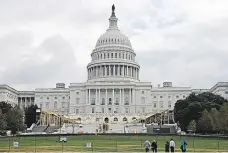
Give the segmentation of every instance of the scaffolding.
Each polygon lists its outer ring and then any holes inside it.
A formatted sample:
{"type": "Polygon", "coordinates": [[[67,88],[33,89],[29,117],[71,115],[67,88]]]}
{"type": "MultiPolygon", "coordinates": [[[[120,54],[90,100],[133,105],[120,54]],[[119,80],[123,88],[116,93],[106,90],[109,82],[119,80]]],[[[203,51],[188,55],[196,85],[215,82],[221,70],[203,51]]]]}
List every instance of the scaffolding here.
{"type": "Polygon", "coordinates": [[[173,124],[175,123],[174,118],[174,114],[173,110],[165,110],[165,111],[158,113],[152,115],[147,117],[146,118],[145,120],[146,124],[150,124],[155,123],[160,124],[164,125],[162,124],[173,124]]]}
{"type": "Polygon", "coordinates": [[[47,111],[42,111],[40,115],[40,117],[39,122],[38,120],[39,125],[53,125],[60,126],[58,125],[62,126],[65,122],[65,124],[80,124],[80,122],[76,119],[72,119],[69,117],[65,115],[61,115],[56,113],[57,112],[47,111]]]}

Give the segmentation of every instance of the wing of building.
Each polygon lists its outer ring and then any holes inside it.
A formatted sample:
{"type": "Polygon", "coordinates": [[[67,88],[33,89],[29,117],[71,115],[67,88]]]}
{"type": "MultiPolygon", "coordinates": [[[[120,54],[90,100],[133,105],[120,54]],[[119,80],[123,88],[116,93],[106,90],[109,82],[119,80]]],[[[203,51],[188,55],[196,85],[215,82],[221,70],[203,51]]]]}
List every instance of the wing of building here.
{"type": "Polygon", "coordinates": [[[191,89],[191,87],[173,87],[171,82],[164,82],[162,86],[153,87],[150,82],[140,82],[140,65],[136,61],[136,51],[134,51],[130,41],[118,28],[118,20],[113,9],[109,21],[109,26],[103,35],[100,36],[96,43],[96,45],[91,54],[91,61],[87,66],[88,77],[86,83],[71,83],[67,89],[64,83],[57,83],[55,88],[51,88],[35,89],[35,91],[18,91],[6,85],[0,85],[0,101],[5,101],[14,105],[18,104],[21,108],[26,107],[32,104],[36,104],[44,111],[52,111],[61,114],[66,114],[72,118],[80,118],[84,123],[107,119],[111,122],[124,122],[132,120],[134,118],[140,118],[143,116],[150,115],[167,110],[173,110],[174,105],[177,100],[183,99],[193,92],[197,93],[197,94],[208,91],[222,96],[228,99],[228,82],[223,82],[219,83],[210,89],[191,89]]]}

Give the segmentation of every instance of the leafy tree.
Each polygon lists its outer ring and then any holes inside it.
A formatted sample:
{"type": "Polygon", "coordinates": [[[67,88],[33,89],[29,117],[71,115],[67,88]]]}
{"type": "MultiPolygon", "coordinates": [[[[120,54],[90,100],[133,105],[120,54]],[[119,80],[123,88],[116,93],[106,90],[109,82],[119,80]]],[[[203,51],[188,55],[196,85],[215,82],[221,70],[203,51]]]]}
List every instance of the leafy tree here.
{"type": "Polygon", "coordinates": [[[196,131],[196,122],[197,121],[193,120],[189,123],[188,128],[188,130],[191,130],[194,134],[196,131]]]}
{"type": "Polygon", "coordinates": [[[22,130],[24,129],[23,120],[23,113],[21,109],[17,106],[15,107],[14,107],[10,110],[7,112],[7,127],[10,131],[11,129],[12,134],[16,134],[17,131],[22,130]]]}
{"type": "Polygon", "coordinates": [[[196,124],[202,115],[202,113],[205,109],[210,112],[211,108],[215,108],[218,110],[220,109],[221,105],[228,102],[227,100],[222,97],[218,95],[215,95],[211,93],[207,92],[204,93],[200,94],[197,95],[193,93],[189,95],[186,99],[182,100],[178,100],[175,104],[174,109],[174,116],[175,122],[179,122],[179,124],[182,130],[187,131],[189,123],[193,120],[197,121],[196,122],[196,124]]]}
{"type": "Polygon", "coordinates": [[[25,123],[27,126],[28,129],[33,123],[36,123],[36,116],[37,118],[36,113],[36,109],[38,108],[37,105],[31,105],[31,106],[26,108],[25,111],[25,123]]]}
{"type": "Polygon", "coordinates": [[[3,114],[1,108],[0,110],[0,131],[5,130],[7,126],[7,124],[5,114],[3,114]]]}
{"type": "Polygon", "coordinates": [[[12,106],[10,104],[3,101],[1,102],[0,103],[0,107],[1,109],[3,114],[6,114],[11,108],[12,110],[12,106]]]}
{"type": "Polygon", "coordinates": [[[213,131],[216,133],[218,133],[222,130],[221,127],[222,129],[221,124],[221,118],[220,120],[221,114],[216,108],[212,108],[210,112],[209,113],[209,114],[212,118],[213,131]]]}
{"type": "Polygon", "coordinates": [[[213,127],[212,123],[213,125],[213,120],[212,118],[206,109],[205,109],[202,114],[202,115],[198,121],[198,131],[204,133],[204,134],[207,133],[211,133],[213,131],[213,127]]]}
{"type": "Polygon", "coordinates": [[[228,132],[228,103],[225,103],[221,108],[219,111],[221,115],[219,117],[219,128],[221,132],[226,133],[228,132]]]}

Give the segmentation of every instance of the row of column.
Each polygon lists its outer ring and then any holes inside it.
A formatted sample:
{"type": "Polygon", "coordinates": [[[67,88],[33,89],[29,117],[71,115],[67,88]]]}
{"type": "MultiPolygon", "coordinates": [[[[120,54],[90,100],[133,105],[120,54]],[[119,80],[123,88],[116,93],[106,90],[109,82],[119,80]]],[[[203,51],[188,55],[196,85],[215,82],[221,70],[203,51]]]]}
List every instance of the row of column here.
{"type": "Polygon", "coordinates": [[[127,54],[123,53],[113,52],[114,53],[106,52],[108,53],[103,52],[105,53],[94,53],[92,56],[92,60],[108,59],[124,59],[133,60],[134,62],[135,58],[134,54],[130,53],[125,53],[127,54]]]}
{"type": "Polygon", "coordinates": [[[18,104],[20,108],[27,107],[33,104],[34,104],[34,97],[19,97],[18,100],[18,104]]]}
{"type": "Polygon", "coordinates": [[[88,79],[99,77],[116,76],[131,77],[137,79],[139,79],[139,68],[131,66],[123,65],[103,65],[99,66],[95,66],[88,69],[88,79]]]}
{"type": "Polygon", "coordinates": [[[116,89],[112,88],[114,89],[86,89],[86,102],[87,104],[91,104],[92,102],[91,90],[95,90],[95,104],[100,104],[98,105],[102,104],[101,90],[105,90],[105,105],[109,105],[109,98],[113,99],[111,100],[112,104],[110,105],[115,105],[116,101],[115,101],[116,99],[114,98],[118,98],[118,97],[115,96],[115,90],[119,90],[119,98],[118,104],[119,102],[119,104],[123,103],[125,104],[126,100],[125,102],[125,97],[129,97],[128,102],[128,104],[132,103],[134,100],[134,98],[132,98],[135,94],[135,90],[131,88],[123,89],[125,88],[120,89],[116,89]],[[108,96],[108,90],[112,90],[112,97],[108,96]],[[127,96],[125,96],[125,92],[123,91],[127,90],[129,91],[129,95],[127,96]]]}

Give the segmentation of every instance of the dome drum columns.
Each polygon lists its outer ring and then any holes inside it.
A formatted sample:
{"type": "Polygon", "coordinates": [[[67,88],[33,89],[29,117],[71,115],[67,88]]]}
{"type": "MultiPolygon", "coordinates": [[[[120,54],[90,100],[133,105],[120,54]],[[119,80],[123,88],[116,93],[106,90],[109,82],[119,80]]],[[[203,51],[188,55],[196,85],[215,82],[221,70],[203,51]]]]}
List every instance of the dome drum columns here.
{"type": "Polygon", "coordinates": [[[111,65],[105,65],[95,66],[88,68],[88,80],[96,78],[109,77],[127,77],[132,78],[138,80],[139,78],[139,69],[138,67],[125,65],[109,64],[111,65]]]}

